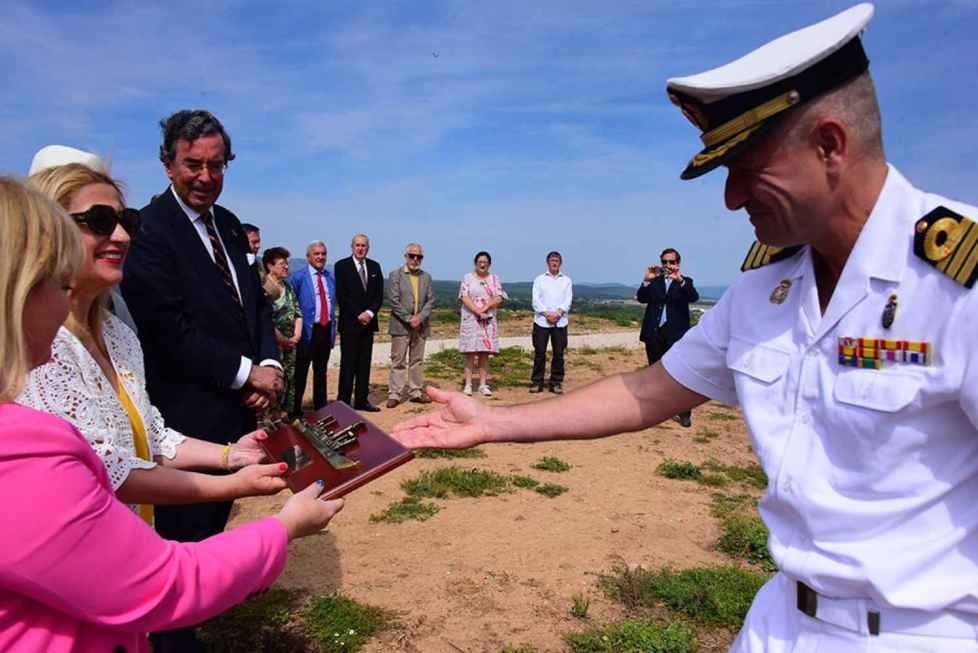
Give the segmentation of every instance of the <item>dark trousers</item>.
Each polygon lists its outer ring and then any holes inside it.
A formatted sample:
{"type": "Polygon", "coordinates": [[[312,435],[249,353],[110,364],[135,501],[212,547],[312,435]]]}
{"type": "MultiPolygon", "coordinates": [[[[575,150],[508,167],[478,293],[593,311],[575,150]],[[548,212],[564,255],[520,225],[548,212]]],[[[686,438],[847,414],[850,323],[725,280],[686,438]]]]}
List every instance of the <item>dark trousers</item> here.
{"type": "MultiPolygon", "coordinates": [[[[233,502],[224,502],[178,505],[155,506],[155,527],[160,536],[165,539],[183,542],[198,542],[223,531],[228,520],[233,502]]],[[[151,633],[150,637],[153,653],[203,653],[205,647],[196,639],[194,627],[151,633]]]]}
{"type": "MultiPolygon", "coordinates": [[[[649,366],[653,365],[661,359],[674,343],[674,341],[670,340],[661,330],[657,330],[653,335],[651,339],[645,342],[646,352],[649,366]]],[[[680,417],[691,417],[691,411],[685,411],[679,414],[680,417]]]]}
{"type": "Polygon", "coordinates": [[[542,387],[544,381],[548,340],[552,346],[551,371],[549,383],[551,387],[562,384],[565,370],[564,365],[564,353],[567,346],[567,327],[542,327],[534,323],[532,333],[532,338],[534,350],[534,363],[531,378],[531,384],[542,387]]]}
{"type": "Polygon", "coordinates": [[[358,333],[343,333],[340,339],[341,355],[338,400],[343,401],[352,406],[356,407],[368,404],[369,384],[373,341],[374,335],[371,330],[358,333]],[[354,401],[350,402],[352,396],[354,401]]]}
{"type": "Polygon", "coordinates": [[[297,352],[295,372],[295,403],[293,407],[287,407],[293,415],[300,415],[302,411],[302,404],[306,386],[308,371],[311,363],[313,370],[313,406],[316,411],[327,404],[327,370],[332,347],[329,338],[330,327],[314,323],[309,343],[301,342],[297,352]]]}

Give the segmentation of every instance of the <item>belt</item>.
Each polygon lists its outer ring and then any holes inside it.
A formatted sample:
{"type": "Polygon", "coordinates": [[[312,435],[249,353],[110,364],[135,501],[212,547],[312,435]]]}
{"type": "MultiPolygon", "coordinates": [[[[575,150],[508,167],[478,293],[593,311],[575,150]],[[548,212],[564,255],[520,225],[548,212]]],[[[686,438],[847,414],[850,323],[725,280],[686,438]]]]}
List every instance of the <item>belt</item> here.
{"type": "Polygon", "coordinates": [[[968,639],[978,639],[978,615],[948,610],[935,612],[905,608],[879,608],[871,599],[844,599],[827,597],[819,594],[802,582],[797,581],[797,609],[810,617],[850,630],[877,637],[881,632],[968,639]]]}

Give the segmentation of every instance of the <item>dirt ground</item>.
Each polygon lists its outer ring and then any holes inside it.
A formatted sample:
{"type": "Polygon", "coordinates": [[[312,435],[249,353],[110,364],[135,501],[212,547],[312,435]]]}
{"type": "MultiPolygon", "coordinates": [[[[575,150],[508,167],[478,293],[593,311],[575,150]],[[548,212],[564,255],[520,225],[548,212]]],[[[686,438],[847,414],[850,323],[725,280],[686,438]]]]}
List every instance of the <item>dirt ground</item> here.
{"type": "MultiPolygon", "coordinates": [[[[352,598],[397,612],[402,626],[371,641],[364,651],[414,651],[426,653],[498,653],[505,646],[531,645],[540,653],[566,650],[561,636],[622,617],[622,608],[602,595],[596,577],[619,563],[656,568],[667,565],[679,568],[731,561],[714,549],[719,527],[709,511],[710,489],[693,483],[660,478],[653,470],[665,457],[699,463],[712,459],[742,466],[755,461],[737,411],[712,402],[694,411],[691,430],[671,422],[639,432],[588,442],[485,446],[486,458],[457,460],[417,459],[347,496],[346,507],[323,534],[292,543],[286,571],[277,584],[320,592],[338,591],[352,598]],[[423,471],[453,464],[528,476],[570,487],[568,492],[552,500],[528,489],[489,498],[434,500],[443,509],[427,522],[371,523],[368,518],[406,495],[398,485],[423,471]],[[573,466],[567,473],[549,473],[529,467],[543,456],[556,456],[573,466]],[[574,594],[590,598],[589,620],[574,619],[569,612],[574,594]],[[705,431],[710,441],[698,445],[692,438],[705,431]]],[[[603,352],[587,355],[568,351],[567,391],[612,372],[636,369],[645,363],[643,350],[603,352]]],[[[238,501],[234,524],[275,512],[288,496],[284,494],[238,501]]],[[[384,429],[426,408],[410,403],[369,416],[384,429]]],[[[701,632],[702,651],[724,651],[733,637],[726,630],[701,632]]],[[[502,388],[489,400],[494,406],[535,399],[525,389],[502,388]]],[[[373,369],[371,401],[380,406],[386,399],[387,369],[373,369]]],[[[335,370],[329,381],[329,397],[335,396],[335,370]]]]}
{"type": "MultiPolygon", "coordinates": [[[[573,314],[569,326],[569,335],[574,335],[604,332],[635,331],[640,325],[637,321],[629,325],[619,325],[614,320],[588,315],[573,314]]],[[[500,337],[521,336],[528,336],[532,333],[533,313],[529,311],[503,311],[498,324],[500,337]]],[[[459,323],[433,319],[431,323],[431,339],[444,339],[457,338],[459,334],[459,323]]],[[[386,342],[390,340],[388,332],[389,309],[384,308],[379,315],[379,330],[375,337],[377,342],[386,342]]]]}

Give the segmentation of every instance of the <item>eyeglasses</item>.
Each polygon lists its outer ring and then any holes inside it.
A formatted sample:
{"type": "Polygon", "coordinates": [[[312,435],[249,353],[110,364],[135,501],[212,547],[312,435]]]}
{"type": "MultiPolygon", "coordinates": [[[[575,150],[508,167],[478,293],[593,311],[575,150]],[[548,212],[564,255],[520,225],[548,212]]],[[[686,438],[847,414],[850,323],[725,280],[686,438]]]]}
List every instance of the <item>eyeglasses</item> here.
{"type": "Polygon", "coordinates": [[[105,205],[94,205],[84,212],[70,214],[78,225],[85,224],[94,235],[109,236],[115,231],[116,226],[120,224],[129,236],[133,237],[138,233],[140,224],[140,215],[138,209],[126,208],[118,212],[112,207],[105,205]]]}
{"type": "Polygon", "coordinates": [[[217,161],[211,161],[203,162],[195,160],[183,160],[180,163],[187,171],[194,175],[198,175],[206,168],[208,172],[211,176],[219,176],[223,175],[228,164],[223,160],[217,161]]]}
{"type": "Polygon", "coordinates": [[[408,253],[405,257],[419,261],[423,260],[424,256],[423,254],[414,254],[408,253]]]}
{"type": "Polygon", "coordinates": [[[678,264],[680,262],[676,259],[661,259],[661,263],[664,265],[678,264]]]}

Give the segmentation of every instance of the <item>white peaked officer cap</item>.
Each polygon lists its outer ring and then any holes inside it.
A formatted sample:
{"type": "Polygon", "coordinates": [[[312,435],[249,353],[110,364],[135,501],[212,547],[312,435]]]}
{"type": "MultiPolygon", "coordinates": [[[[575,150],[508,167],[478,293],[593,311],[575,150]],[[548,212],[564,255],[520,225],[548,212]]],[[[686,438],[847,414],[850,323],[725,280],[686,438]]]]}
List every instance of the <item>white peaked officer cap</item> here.
{"type": "Polygon", "coordinates": [[[40,149],[33,158],[28,174],[29,176],[48,168],[75,163],[81,164],[97,172],[108,175],[109,171],[108,165],[98,156],[92,153],[62,145],[49,145],[40,149]]]}
{"type": "Polygon", "coordinates": [[[873,4],[863,3],[820,22],[776,39],[736,60],[714,69],[691,76],[668,79],[667,95],[703,133],[701,139],[706,147],[695,155],[681,175],[681,179],[692,179],[712,170],[736,156],[763,133],[775,119],[787,111],[845,83],[866,71],[869,63],[858,36],[874,14],[873,4]]]}

